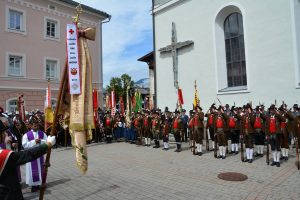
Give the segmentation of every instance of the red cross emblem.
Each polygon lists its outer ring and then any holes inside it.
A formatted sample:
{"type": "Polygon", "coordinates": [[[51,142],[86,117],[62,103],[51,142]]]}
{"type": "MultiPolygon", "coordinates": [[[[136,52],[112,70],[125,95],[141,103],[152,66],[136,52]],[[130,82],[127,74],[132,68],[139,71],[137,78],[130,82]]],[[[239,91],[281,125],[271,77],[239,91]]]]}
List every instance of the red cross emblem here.
{"type": "Polygon", "coordinates": [[[74,33],[73,29],[70,29],[69,32],[71,35],[74,33]]]}

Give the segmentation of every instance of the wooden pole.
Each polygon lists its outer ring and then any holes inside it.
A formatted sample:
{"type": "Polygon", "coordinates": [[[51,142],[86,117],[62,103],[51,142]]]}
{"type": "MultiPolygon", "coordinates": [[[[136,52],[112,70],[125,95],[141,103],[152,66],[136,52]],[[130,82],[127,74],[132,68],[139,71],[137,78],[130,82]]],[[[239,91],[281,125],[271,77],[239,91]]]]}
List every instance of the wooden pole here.
{"type": "MultiPolygon", "coordinates": [[[[53,123],[50,135],[52,136],[56,135],[56,131],[57,117],[60,107],[61,103],[62,93],[63,87],[67,80],[67,62],[66,60],[65,67],[63,73],[62,79],[60,85],[57,101],[57,103],[56,110],[55,110],[53,123]]],[[[46,183],[48,171],[48,167],[50,167],[50,166],[51,146],[48,146],[48,149],[44,166],[44,172],[42,178],[42,184],[40,190],[39,200],[43,200],[45,191],[46,189],[46,183]]]]}

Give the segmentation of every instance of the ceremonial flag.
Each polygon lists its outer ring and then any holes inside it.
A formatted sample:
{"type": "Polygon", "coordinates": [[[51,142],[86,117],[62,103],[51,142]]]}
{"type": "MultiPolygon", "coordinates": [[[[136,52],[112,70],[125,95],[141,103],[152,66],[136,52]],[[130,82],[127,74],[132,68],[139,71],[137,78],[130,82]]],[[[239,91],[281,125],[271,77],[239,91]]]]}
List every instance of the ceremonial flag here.
{"type": "Polygon", "coordinates": [[[24,104],[23,95],[20,95],[18,98],[18,107],[20,119],[24,122],[26,118],[25,115],[25,109],[24,104]]]}
{"type": "Polygon", "coordinates": [[[98,118],[98,93],[97,89],[93,89],[93,108],[94,118],[94,122],[96,125],[98,118]]]}
{"type": "Polygon", "coordinates": [[[106,109],[109,109],[110,107],[110,97],[107,93],[105,100],[106,105],[105,103],[106,106],[106,109]]]}
{"type": "Polygon", "coordinates": [[[141,110],[142,106],[142,100],[141,93],[137,90],[135,94],[135,107],[134,111],[137,112],[141,110]]]}
{"type": "Polygon", "coordinates": [[[119,110],[120,108],[120,112],[123,116],[124,112],[124,104],[123,97],[120,97],[119,104],[120,106],[119,110]]]}
{"type": "Polygon", "coordinates": [[[178,102],[180,106],[184,104],[183,96],[182,93],[182,89],[178,88],[178,102]]]}
{"type": "Polygon", "coordinates": [[[51,99],[51,93],[50,80],[48,80],[46,91],[45,108],[44,112],[45,114],[45,125],[44,130],[47,134],[47,130],[53,122],[54,114],[52,110],[51,99]]]}
{"type": "Polygon", "coordinates": [[[196,82],[195,80],[195,87],[194,85],[195,89],[195,93],[194,96],[193,105],[194,109],[198,106],[200,105],[200,100],[198,94],[196,82]]]}

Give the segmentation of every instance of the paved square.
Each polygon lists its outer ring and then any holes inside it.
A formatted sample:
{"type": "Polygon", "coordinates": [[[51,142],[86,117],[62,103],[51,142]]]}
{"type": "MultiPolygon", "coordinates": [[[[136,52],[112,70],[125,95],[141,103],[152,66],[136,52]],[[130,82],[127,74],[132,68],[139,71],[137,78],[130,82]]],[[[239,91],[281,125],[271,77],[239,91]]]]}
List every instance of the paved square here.
{"type": "MultiPolygon", "coordinates": [[[[240,162],[240,154],[228,157],[224,160],[217,159],[213,158],[213,152],[205,153],[201,156],[194,156],[187,147],[188,144],[184,143],[185,149],[180,153],[175,153],[173,149],[167,151],[134,145],[121,142],[123,143],[103,144],[93,144],[88,147],[89,165],[88,171],[86,175],[81,175],[75,164],[75,154],[72,148],[65,149],[65,148],[54,149],[51,156],[51,166],[48,172],[48,184],[44,200],[79,200],[118,199],[122,200],[157,199],[186,199],[190,200],[209,199],[238,199],[289,199],[300,200],[300,174],[295,165],[295,148],[291,152],[290,161],[282,163],[280,168],[276,167],[266,166],[265,157],[254,160],[252,164],[240,162]],[[217,176],[220,172],[238,172],[248,175],[248,180],[241,182],[231,182],[218,179],[217,176]]],[[[38,193],[31,193],[29,188],[23,184],[23,193],[26,200],[38,199],[38,193]]],[[[24,167],[22,167],[22,175],[24,181],[24,167]]],[[[171,148],[176,148],[174,144],[171,144],[171,148]]]]}

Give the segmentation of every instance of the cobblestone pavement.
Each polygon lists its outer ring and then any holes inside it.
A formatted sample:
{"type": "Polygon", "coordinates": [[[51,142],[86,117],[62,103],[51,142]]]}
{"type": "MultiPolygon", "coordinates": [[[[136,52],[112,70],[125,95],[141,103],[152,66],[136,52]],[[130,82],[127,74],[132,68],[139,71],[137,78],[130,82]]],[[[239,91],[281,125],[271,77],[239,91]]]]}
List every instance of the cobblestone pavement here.
{"type": "MultiPolygon", "coordinates": [[[[167,151],[120,142],[122,143],[104,144],[92,144],[88,146],[89,166],[88,171],[86,175],[81,175],[75,164],[75,154],[72,148],[64,148],[54,149],[51,156],[51,166],[48,173],[48,182],[44,200],[98,200],[103,199],[107,200],[114,199],[126,200],[153,199],[168,199],[181,200],[186,199],[190,200],[195,199],[225,199],[243,199],[247,200],[258,199],[300,199],[300,174],[295,165],[295,149],[292,150],[289,162],[282,162],[281,167],[269,166],[266,165],[265,157],[254,160],[253,164],[240,162],[240,154],[232,156],[230,154],[225,160],[213,158],[213,152],[206,152],[201,156],[194,156],[188,148],[188,144],[184,143],[184,151],[177,153],[174,152],[175,145],[171,143],[171,149],[167,151]],[[216,176],[222,172],[235,172],[242,173],[248,176],[248,180],[241,182],[233,182],[221,180],[216,176]]],[[[31,193],[29,188],[23,182],[23,193],[26,200],[38,199],[38,193],[31,193]]],[[[24,167],[22,167],[22,175],[24,181],[24,167]]]]}

